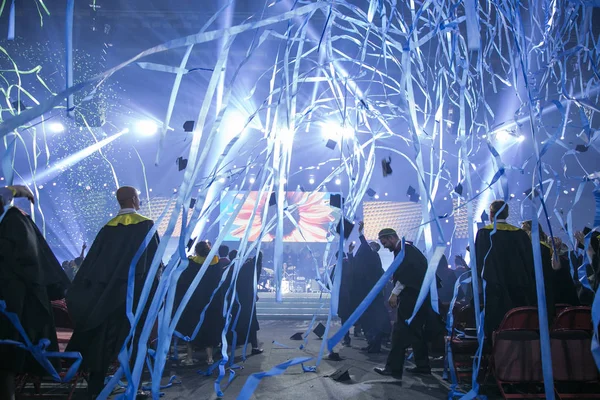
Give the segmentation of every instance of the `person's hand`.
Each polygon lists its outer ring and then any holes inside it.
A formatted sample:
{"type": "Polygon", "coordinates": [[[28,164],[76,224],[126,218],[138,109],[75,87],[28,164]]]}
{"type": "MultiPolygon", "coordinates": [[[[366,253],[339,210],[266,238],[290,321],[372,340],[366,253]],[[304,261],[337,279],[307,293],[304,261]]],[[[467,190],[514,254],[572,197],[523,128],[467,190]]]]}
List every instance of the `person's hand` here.
{"type": "Polygon", "coordinates": [[[391,308],[396,308],[398,305],[398,296],[394,294],[391,294],[388,300],[388,302],[391,308]]]}
{"type": "Polygon", "coordinates": [[[576,240],[579,244],[583,246],[585,242],[585,235],[580,231],[576,231],[574,235],[576,240]]]}
{"type": "Polygon", "coordinates": [[[556,237],[554,237],[550,239],[551,245],[553,242],[553,244],[557,251],[558,252],[563,244],[563,242],[560,238],[556,237]]]}
{"type": "Polygon", "coordinates": [[[82,250],[85,250],[87,247],[86,243],[84,242],[82,246],[82,250]]]}
{"type": "Polygon", "coordinates": [[[353,251],[355,247],[355,243],[353,242],[351,242],[349,246],[349,248],[348,248],[350,253],[353,253],[353,251]]]}
{"type": "Polygon", "coordinates": [[[358,227],[359,231],[360,232],[358,233],[362,235],[364,231],[364,221],[360,221],[358,227]]]}
{"type": "Polygon", "coordinates": [[[30,190],[30,189],[25,186],[21,185],[15,185],[13,186],[9,186],[8,188],[13,191],[15,199],[16,198],[27,198],[31,203],[35,203],[34,195],[33,194],[30,190]]]}

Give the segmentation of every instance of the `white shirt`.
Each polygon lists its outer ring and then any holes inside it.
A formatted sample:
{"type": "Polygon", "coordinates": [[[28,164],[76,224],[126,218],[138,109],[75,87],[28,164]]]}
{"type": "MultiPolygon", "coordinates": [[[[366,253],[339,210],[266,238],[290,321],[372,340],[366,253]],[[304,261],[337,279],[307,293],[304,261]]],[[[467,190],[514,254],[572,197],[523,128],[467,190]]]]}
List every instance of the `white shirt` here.
{"type": "Polygon", "coordinates": [[[120,209],[117,215],[129,214],[133,214],[138,212],[133,208],[123,208],[121,209],[120,209]]]}
{"type": "MultiPolygon", "coordinates": [[[[507,223],[506,220],[507,219],[496,219],[496,221],[495,219],[496,223],[507,223]]],[[[493,225],[493,222],[492,223],[493,225]]]]}

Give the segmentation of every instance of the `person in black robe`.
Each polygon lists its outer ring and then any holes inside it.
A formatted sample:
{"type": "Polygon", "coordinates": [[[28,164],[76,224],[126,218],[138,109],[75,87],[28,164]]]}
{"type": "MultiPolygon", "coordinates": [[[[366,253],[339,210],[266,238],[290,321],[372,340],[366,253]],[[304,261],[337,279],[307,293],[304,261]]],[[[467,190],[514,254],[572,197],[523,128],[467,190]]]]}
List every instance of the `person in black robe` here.
{"type": "MultiPolygon", "coordinates": [[[[64,294],[70,282],[40,231],[30,217],[16,207],[7,207],[14,197],[26,198],[34,202],[33,194],[25,186],[12,186],[0,189],[0,300],[5,302],[7,312],[15,313],[25,332],[33,345],[37,345],[41,339],[48,339],[51,343],[46,347],[46,351],[58,351],[58,347],[51,301],[64,298],[64,294]]],[[[13,400],[15,395],[15,375],[22,373],[41,375],[45,372],[43,368],[27,350],[11,345],[0,345],[0,399],[13,400]]],[[[24,340],[13,324],[4,314],[0,312],[0,340],[11,340],[23,343],[24,340]]]]}
{"type": "MultiPolygon", "coordinates": [[[[379,244],[374,242],[368,243],[363,234],[364,228],[364,224],[361,220],[359,223],[359,239],[361,243],[356,253],[351,262],[352,266],[354,282],[354,291],[353,295],[356,299],[357,306],[361,303],[371,290],[384,274],[381,261],[378,252],[380,248],[379,244]]],[[[389,335],[391,326],[386,308],[382,290],[377,295],[373,301],[365,311],[360,319],[360,324],[365,331],[365,335],[368,345],[363,350],[369,353],[380,353],[382,340],[389,335]]]]}
{"type": "MultiPolygon", "coordinates": [[[[144,249],[144,240],[154,225],[153,221],[137,213],[141,205],[136,188],[126,186],[118,189],[116,196],[121,209],[116,217],[112,219],[100,230],[93,243],[67,294],[67,305],[75,325],[73,335],[67,347],[67,351],[77,351],[83,355],[83,368],[89,371],[88,392],[93,398],[100,393],[104,385],[104,379],[110,364],[114,362],[130,330],[130,323],[126,315],[126,301],[128,284],[135,284],[133,312],[137,309],[137,304],[159,243],[159,236],[155,233],[144,249]],[[135,267],[134,282],[129,282],[130,264],[140,248],[144,250],[135,267]]],[[[143,326],[145,319],[143,314],[137,326],[143,326]]],[[[138,345],[137,336],[134,340],[134,350],[138,345]]],[[[145,311],[151,301],[147,301],[145,311]]],[[[141,329],[137,328],[138,336],[141,329]]]]}
{"type": "MultiPolygon", "coordinates": [[[[540,225],[539,227],[540,249],[541,251],[545,290],[546,302],[548,318],[548,322],[551,323],[556,313],[556,304],[558,303],[556,300],[560,295],[555,287],[555,278],[556,272],[555,268],[560,269],[560,261],[558,257],[554,257],[553,249],[551,247],[548,243],[548,238],[540,225]]],[[[523,221],[521,228],[531,237],[532,224],[531,221],[523,221]]],[[[572,278],[568,280],[573,284],[572,278]]]]}
{"type": "Polygon", "coordinates": [[[537,306],[532,244],[530,239],[526,232],[505,222],[509,214],[508,204],[500,200],[491,203],[489,213],[492,224],[478,230],[475,242],[478,274],[486,280],[484,331],[489,339],[493,331],[498,328],[506,313],[513,308],[525,306],[537,306]],[[496,233],[490,237],[496,221],[496,233]]]}
{"type": "MultiPolygon", "coordinates": [[[[185,364],[191,365],[195,363],[193,356],[193,345],[206,349],[207,362],[210,366],[214,363],[213,356],[213,348],[218,347],[221,341],[221,335],[224,325],[224,319],[222,315],[223,301],[223,293],[220,289],[213,295],[219,284],[223,271],[223,266],[219,256],[214,256],[209,266],[189,301],[177,325],[177,331],[186,336],[191,337],[200,319],[202,311],[206,308],[203,322],[197,335],[192,342],[188,342],[188,357],[185,364]]],[[[200,270],[211,250],[211,244],[207,241],[199,241],[195,247],[195,256],[189,258],[189,264],[178,280],[175,300],[175,304],[179,305],[187,290],[200,270]]],[[[172,311],[175,312],[176,306],[172,311]]]]}
{"type": "MultiPolygon", "coordinates": [[[[346,322],[353,312],[356,306],[357,298],[353,292],[354,286],[352,265],[349,258],[344,253],[342,263],[342,272],[338,302],[338,315],[341,320],[342,325],[346,322]]],[[[349,331],[345,335],[341,345],[348,347],[351,346],[351,339],[349,331]]],[[[335,277],[335,272],[336,266],[334,266],[331,271],[330,277],[333,284],[335,277]]],[[[349,249],[349,253],[352,254],[354,244],[350,244],[349,249]]],[[[336,251],[336,262],[338,255],[336,251]]]]}
{"type": "Polygon", "coordinates": [[[259,300],[255,294],[257,286],[257,281],[262,271],[262,252],[259,252],[258,256],[247,260],[241,267],[237,278],[236,287],[236,294],[239,305],[235,301],[233,309],[232,321],[238,320],[235,329],[237,336],[237,344],[244,344],[247,340],[252,346],[251,354],[255,355],[263,353],[263,349],[259,348],[257,333],[260,328],[257,317],[255,301],[259,300]]]}
{"type": "MultiPolygon", "coordinates": [[[[405,241],[405,255],[403,261],[393,275],[394,288],[388,301],[392,308],[397,308],[397,319],[392,334],[392,348],[389,354],[384,368],[377,367],[373,370],[381,375],[392,376],[400,380],[403,376],[406,349],[412,345],[416,367],[407,370],[412,373],[427,374],[431,373],[429,362],[427,343],[425,339],[425,326],[428,320],[431,309],[429,295],[425,300],[409,326],[405,321],[412,316],[427,269],[427,259],[416,247],[405,241]]],[[[379,231],[379,239],[382,245],[397,257],[402,249],[402,243],[394,229],[387,228],[379,231]]]]}

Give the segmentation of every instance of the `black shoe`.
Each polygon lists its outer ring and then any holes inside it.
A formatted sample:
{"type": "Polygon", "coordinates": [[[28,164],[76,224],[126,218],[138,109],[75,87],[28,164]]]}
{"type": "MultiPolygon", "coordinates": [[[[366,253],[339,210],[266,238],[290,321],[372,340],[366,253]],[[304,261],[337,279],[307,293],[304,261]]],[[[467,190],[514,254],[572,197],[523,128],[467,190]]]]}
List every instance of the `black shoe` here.
{"type": "Polygon", "coordinates": [[[340,353],[334,352],[330,352],[328,356],[328,360],[335,361],[342,361],[342,359],[339,354],[340,353]]]}
{"type": "Polygon", "coordinates": [[[427,375],[431,375],[431,369],[427,367],[414,367],[410,368],[406,368],[406,371],[414,374],[427,375]]]}
{"type": "Polygon", "coordinates": [[[402,375],[394,372],[386,367],[384,368],[379,367],[375,367],[374,370],[377,373],[384,376],[389,376],[393,377],[397,379],[402,379],[402,375]]]}
{"type": "Polygon", "coordinates": [[[264,351],[263,349],[259,348],[253,348],[251,351],[251,355],[258,355],[263,353],[264,351]]]}
{"type": "Polygon", "coordinates": [[[361,347],[360,349],[361,351],[365,351],[368,352],[370,348],[369,346],[364,346],[366,347],[361,347]]]}
{"type": "Polygon", "coordinates": [[[376,354],[381,353],[381,348],[379,347],[368,347],[367,349],[367,353],[372,354],[376,354]]]}
{"type": "Polygon", "coordinates": [[[342,343],[343,346],[347,347],[351,347],[351,340],[344,340],[342,343]]]}

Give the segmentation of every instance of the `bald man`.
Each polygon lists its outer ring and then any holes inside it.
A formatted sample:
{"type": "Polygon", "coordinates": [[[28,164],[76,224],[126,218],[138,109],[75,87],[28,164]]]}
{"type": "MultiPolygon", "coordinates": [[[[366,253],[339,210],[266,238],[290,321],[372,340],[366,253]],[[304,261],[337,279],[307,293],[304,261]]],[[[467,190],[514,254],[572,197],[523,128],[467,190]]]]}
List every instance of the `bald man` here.
{"type": "Polygon", "coordinates": [[[128,285],[135,284],[133,311],[137,308],[137,303],[150,269],[159,241],[158,234],[153,234],[146,246],[143,242],[153,226],[153,221],[139,214],[140,202],[137,189],[127,186],[118,189],[116,195],[120,208],[118,214],[103,227],[96,237],[67,294],[67,304],[76,326],[67,351],[79,351],[83,357],[83,368],[90,372],[88,391],[92,399],[101,392],[104,385],[104,378],[110,364],[114,362],[130,330],[130,325],[126,315],[126,301],[128,285]],[[144,250],[135,267],[134,282],[129,281],[130,266],[139,248],[144,250]]]}

